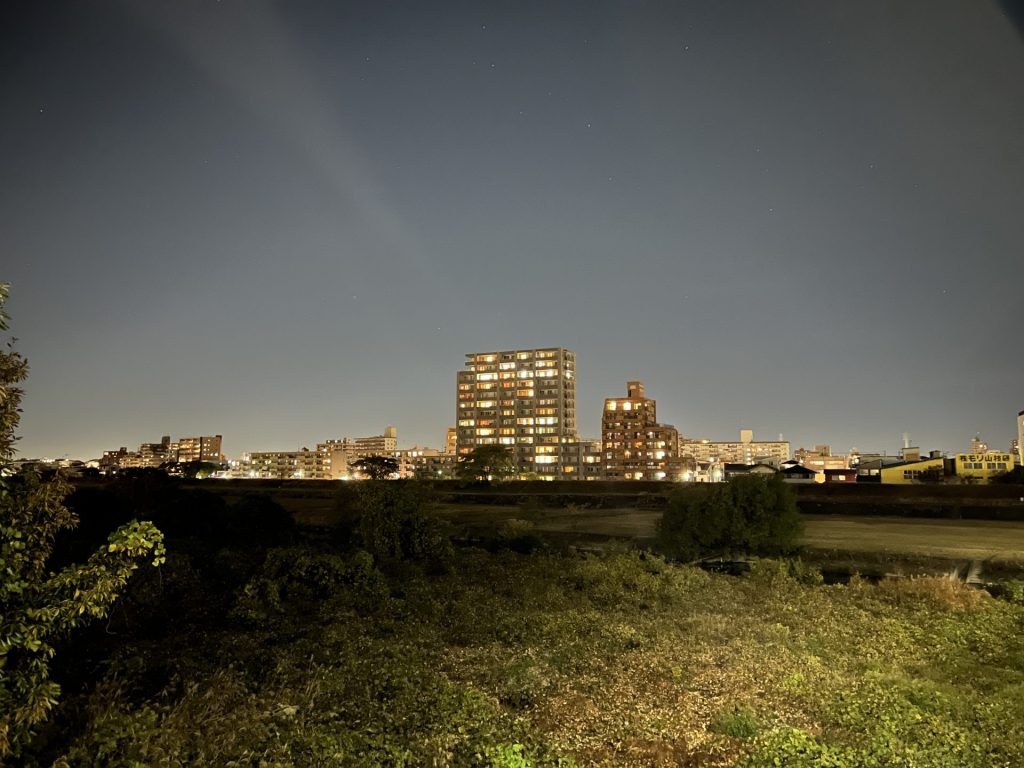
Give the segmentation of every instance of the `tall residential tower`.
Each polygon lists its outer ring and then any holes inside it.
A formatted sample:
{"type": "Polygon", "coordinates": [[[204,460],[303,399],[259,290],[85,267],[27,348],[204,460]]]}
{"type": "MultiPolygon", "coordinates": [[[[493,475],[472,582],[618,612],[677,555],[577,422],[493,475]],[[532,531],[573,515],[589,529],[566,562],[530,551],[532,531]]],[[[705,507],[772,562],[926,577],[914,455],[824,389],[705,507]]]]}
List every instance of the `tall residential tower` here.
{"type": "Polygon", "coordinates": [[[575,411],[575,354],[565,348],[544,348],[470,354],[466,356],[465,368],[457,373],[457,454],[462,457],[478,446],[501,445],[510,448],[515,459],[515,473],[521,477],[537,476],[541,479],[574,479],[578,470],[575,452],[568,447],[577,442],[575,411]]]}
{"type": "Polygon", "coordinates": [[[606,398],[602,416],[602,441],[605,477],[610,480],[650,480],[677,479],[678,433],[675,427],[657,422],[655,400],[645,397],[643,382],[630,380],[627,384],[627,397],[606,398]]]}

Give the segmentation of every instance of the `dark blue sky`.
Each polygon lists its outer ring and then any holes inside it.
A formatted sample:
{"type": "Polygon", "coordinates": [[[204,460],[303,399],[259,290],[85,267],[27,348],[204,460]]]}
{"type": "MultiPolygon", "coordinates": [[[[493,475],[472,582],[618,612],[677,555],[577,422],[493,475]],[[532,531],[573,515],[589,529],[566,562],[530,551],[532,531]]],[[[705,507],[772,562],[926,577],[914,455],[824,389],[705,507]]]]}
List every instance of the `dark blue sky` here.
{"type": "Polygon", "coordinates": [[[1024,43],[1002,7],[990,2],[724,3],[687,2],[467,3],[308,2],[38,3],[15,0],[0,12],[0,279],[12,283],[12,328],[32,366],[21,432],[22,455],[82,456],[171,435],[222,433],[226,452],[288,448],[398,426],[400,443],[439,446],[454,417],[454,375],[468,352],[560,344],[577,351],[579,431],[597,437],[602,398],[624,393],[626,379],[643,379],[664,420],[689,436],[731,440],[743,426],[765,440],[782,433],[795,444],[895,451],[905,430],[924,449],[964,450],[975,432],[1005,449],[1024,401],[1021,333],[1024,256],[1024,43]]]}

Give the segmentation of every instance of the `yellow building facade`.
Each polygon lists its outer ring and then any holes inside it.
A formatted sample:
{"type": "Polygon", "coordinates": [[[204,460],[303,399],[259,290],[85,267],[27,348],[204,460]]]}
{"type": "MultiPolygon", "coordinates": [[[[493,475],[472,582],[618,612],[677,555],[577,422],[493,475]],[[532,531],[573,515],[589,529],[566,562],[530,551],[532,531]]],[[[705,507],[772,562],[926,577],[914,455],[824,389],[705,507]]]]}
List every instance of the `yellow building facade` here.
{"type": "Polygon", "coordinates": [[[1011,453],[993,452],[977,453],[957,454],[955,459],[957,476],[961,478],[971,478],[980,483],[987,483],[995,476],[1011,471],[1014,466],[1014,457],[1011,453]]]}
{"type": "Polygon", "coordinates": [[[944,460],[940,457],[911,462],[901,463],[889,466],[882,466],[880,470],[881,484],[911,484],[937,474],[941,478],[944,468],[944,460]]]}

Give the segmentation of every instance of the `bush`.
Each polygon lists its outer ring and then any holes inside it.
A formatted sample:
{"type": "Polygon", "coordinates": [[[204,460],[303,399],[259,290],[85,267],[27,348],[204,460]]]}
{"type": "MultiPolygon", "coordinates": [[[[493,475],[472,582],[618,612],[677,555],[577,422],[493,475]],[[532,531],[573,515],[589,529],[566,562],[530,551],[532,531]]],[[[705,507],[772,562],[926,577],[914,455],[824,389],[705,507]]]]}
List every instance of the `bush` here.
{"type": "Polygon", "coordinates": [[[439,519],[431,513],[429,490],[419,483],[406,481],[362,481],[355,486],[356,496],[354,506],[359,514],[358,532],[364,548],[380,562],[397,561],[416,561],[439,565],[447,563],[452,555],[452,545],[439,519]]]}
{"type": "Polygon", "coordinates": [[[753,711],[745,707],[732,707],[720,713],[711,724],[710,729],[715,732],[741,740],[751,739],[758,735],[760,728],[760,724],[756,715],[753,711]]]}
{"type": "Polygon", "coordinates": [[[657,529],[658,546],[665,555],[671,558],[687,561],[705,557],[744,553],[767,555],[789,554],[795,551],[803,526],[791,489],[776,477],[766,480],[758,476],[740,475],[723,484],[717,484],[706,489],[684,489],[673,493],[657,529]]]}

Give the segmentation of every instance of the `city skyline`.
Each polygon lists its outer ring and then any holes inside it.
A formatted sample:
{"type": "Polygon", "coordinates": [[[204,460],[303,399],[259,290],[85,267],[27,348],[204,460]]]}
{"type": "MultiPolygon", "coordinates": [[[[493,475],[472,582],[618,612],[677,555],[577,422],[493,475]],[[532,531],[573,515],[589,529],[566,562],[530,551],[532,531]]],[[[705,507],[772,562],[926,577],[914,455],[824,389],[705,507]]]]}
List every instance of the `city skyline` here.
{"type": "Polygon", "coordinates": [[[742,10],[692,3],[436,4],[267,3],[7,3],[0,12],[0,142],[5,182],[0,189],[0,280],[11,282],[11,329],[30,364],[18,454],[89,457],[166,434],[224,434],[227,449],[282,449],[395,424],[409,444],[437,446],[454,419],[450,380],[468,351],[563,346],[578,356],[576,427],[583,438],[600,435],[601,404],[633,379],[657,392],[659,416],[688,437],[733,441],[741,428],[800,447],[829,442],[839,451],[896,451],[905,431],[922,450],[961,451],[976,433],[1003,450],[1015,436],[1024,394],[1019,348],[1024,135],[1024,45],[1004,6],[963,1],[934,6],[867,2],[848,8],[786,4],[742,10]]]}

